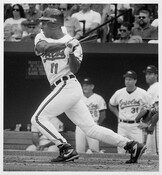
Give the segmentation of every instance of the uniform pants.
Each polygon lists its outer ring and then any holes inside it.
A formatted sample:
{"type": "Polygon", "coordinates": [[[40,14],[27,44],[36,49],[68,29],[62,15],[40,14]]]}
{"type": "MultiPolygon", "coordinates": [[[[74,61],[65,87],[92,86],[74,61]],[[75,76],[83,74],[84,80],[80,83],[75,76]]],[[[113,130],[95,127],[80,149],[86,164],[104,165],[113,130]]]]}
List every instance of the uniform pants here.
{"type": "Polygon", "coordinates": [[[150,134],[149,133],[147,137],[147,141],[146,143],[147,149],[145,153],[151,155],[157,155],[159,151],[158,148],[159,150],[159,121],[155,127],[154,131],[152,135],[150,134]]]}
{"type": "Polygon", "coordinates": [[[57,146],[67,142],[65,138],[60,134],[50,121],[51,118],[59,115],[65,112],[66,114],[72,122],[80,128],[87,136],[112,145],[117,146],[124,147],[129,140],[130,142],[130,140],[120,135],[119,135],[111,130],[104,127],[100,126],[97,125],[92,118],[87,106],[86,105],[82,100],[83,94],[82,88],[79,82],[74,78],[60,83],[56,87],[43,101],[38,108],[34,114],[31,119],[32,124],[44,135],[50,140],[54,142],[57,146]]]}
{"type": "Polygon", "coordinates": [[[91,151],[98,152],[99,152],[99,141],[95,139],[85,136],[87,135],[78,127],[76,127],[75,135],[76,147],[76,151],[79,153],[85,153],[86,151],[87,145],[88,147],[91,151]]]}
{"type": "MultiPolygon", "coordinates": [[[[119,134],[123,136],[132,140],[138,141],[138,142],[142,143],[143,141],[143,137],[142,130],[138,128],[138,125],[140,124],[136,123],[132,123],[128,124],[130,123],[119,122],[118,127],[118,134],[119,134]]],[[[123,154],[125,153],[125,150],[122,148],[118,147],[118,153],[123,154]]]]}

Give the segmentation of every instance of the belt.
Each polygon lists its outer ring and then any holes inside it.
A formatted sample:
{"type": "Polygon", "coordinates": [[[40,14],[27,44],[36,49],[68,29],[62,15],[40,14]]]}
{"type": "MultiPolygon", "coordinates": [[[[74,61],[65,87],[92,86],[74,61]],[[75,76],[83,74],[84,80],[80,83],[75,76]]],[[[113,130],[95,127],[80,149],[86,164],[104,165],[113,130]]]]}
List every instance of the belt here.
{"type": "Polygon", "coordinates": [[[75,78],[75,75],[71,74],[72,75],[64,76],[58,80],[52,85],[51,86],[52,91],[57,85],[63,81],[69,80],[70,79],[75,78]]]}
{"type": "Polygon", "coordinates": [[[135,123],[139,123],[139,121],[137,122],[134,120],[123,120],[121,119],[118,121],[131,124],[135,123]]]}

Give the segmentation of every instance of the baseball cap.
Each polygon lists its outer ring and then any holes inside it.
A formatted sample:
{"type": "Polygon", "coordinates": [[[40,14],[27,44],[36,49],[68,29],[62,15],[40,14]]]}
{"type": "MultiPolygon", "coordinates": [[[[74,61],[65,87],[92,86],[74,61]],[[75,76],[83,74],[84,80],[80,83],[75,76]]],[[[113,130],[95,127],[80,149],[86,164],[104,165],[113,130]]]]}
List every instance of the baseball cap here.
{"type": "Polygon", "coordinates": [[[90,84],[88,85],[93,84],[94,84],[92,79],[90,78],[84,78],[82,82],[82,84],[90,84]]]}
{"type": "Polygon", "coordinates": [[[157,74],[158,72],[157,68],[155,67],[157,66],[152,65],[148,65],[150,66],[147,66],[146,70],[143,71],[143,73],[147,73],[148,72],[157,74]]]}
{"type": "Polygon", "coordinates": [[[51,21],[51,22],[61,26],[63,26],[63,23],[64,19],[63,14],[60,10],[53,8],[46,8],[43,12],[43,16],[40,18],[38,19],[41,21],[51,21]]]}
{"type": "Polygon", "coordinates": [[[21,24],[25,26],[35,26],[39,25],[39,20],[38,19],[32,20],[28,20],[30,19],[23,21],[21,24]]]}
{"type": "Polygon", "coordinates": [[[126,72],[127,73],[123,75],[124,78],[129,77],[135,79],[137,79],[137,75],[134,71],[130,70],[126,72]]]}

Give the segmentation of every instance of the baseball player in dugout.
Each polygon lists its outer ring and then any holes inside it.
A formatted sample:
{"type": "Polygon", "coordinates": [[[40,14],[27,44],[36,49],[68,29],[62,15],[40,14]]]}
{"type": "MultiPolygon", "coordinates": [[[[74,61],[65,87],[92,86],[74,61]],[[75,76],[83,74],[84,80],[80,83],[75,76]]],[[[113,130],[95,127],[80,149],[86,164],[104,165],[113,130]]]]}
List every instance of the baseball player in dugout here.
{"type": "Polygon", "coordinates": [[[50,119],[59,115],[65,112],[69,119],[83,131],[87,136],[98,140],[115,146],[122,147],[130,153],[130,160],[126,163],[136,163],[146,149],[145,145],[136,141],[124,137],[118,134],[107,128],[100,126],[94,121],[88,108],[82,98],[83,97],[83,93],[81,85],[74,74],[78,71],[82,61],[83,57],[82,49],[81,45],[78,40],[73,38],[67,34],[63,34],[61,26],[64,25],[60,21],[61,13],[59,10],[52,8],[47,8],[43,13],[43,15],[40,20],[42,27],[42,31],[36,35],[35,40],[35,53],[40,56],[50,85],[53,90],[42,102],[39,106],[34,114],[31,119],[31,123],[44,135],[50,140],[56,144],[59,149],[59,153],[58,157],[52,159],[51,162],[62,162],[73,161],[79,158],[79,155],[76,151],[67,141],[57,130],[50,121],[50,119]]]}
{"type": "Polygon", "coordinates": [[[158,123],[159,117],[159,91],[158,74],[158,70],[155,65],[150,65],[142,72],[146,74],[145,75],[146,82],[149,86],[148,90],[147,91],[151,97],[153,101],[151,107],[147,107],[137,116],[136,120],[141,122],[139,127],[147,134],[146,140],[145,140],[147,148],[146,154],[154,154],[154,155],[158,154],[159,144],[159,121],[158,123]]]}
{"type": "MultiPolygon", "coordinates": [[[[118,120],[118,126],[117,130],[119,134],[127,138],[132,139],[139,142],[143,142],[143,135],[142,130],[138,127],[140,122],[135,120],[138,115],[142,109],[146,106],[147,106],[151,105],[152,101],[149,95],[145,90],[140,88],[136,86],[137,80],[137,75],[134,71],[130,70],[131,71],[128,71],[123,75],[125,83],[125,87],[122,88],[116,91],[110,99],[109,102],[109,109],[114,113],[118,120]]],[[[125,153],[125,149],[118,147],[118,153],[125,153]]]]}
{"type": "MultiPolygon", "coordinates": [[[[103,121],[106,117],[106,110],[107,108],[106,103],[102,96],[93,92],[94,90],[95,85],[94,84],[92,78],[84,78],[84,79],[82,83],[83,94],[84,92],[83,100],[87,106],[89,110],[94,121],[99,125],[101,125],[103,121]]],[[[92,152],[98,153],[100,152],[99,147],[99,141],[95,139],[89,138],[77,125],[76,128],[75,134],[76,146],[76,151],[79,153],[83,153],[85,152],[90,153],[94,153],[92,152]]],[[[102,153],[102,150],[101,151],[102,153]]]]}

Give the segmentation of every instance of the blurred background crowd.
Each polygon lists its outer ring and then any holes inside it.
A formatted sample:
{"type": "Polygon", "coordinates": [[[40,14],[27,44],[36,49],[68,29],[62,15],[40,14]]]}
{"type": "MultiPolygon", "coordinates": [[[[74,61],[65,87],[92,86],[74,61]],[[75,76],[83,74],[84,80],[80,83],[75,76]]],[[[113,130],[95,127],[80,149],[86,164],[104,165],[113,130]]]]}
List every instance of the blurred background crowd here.
{"type": "Polygon", "coordinates": [[[63,4],[4,4],[4,41],[12,41],[21,42],[19,41],[27,42],[33,41],[36,34],[40,32],[41,28],[41,24],[38,19],[43,15],[43,11],[47,8],[54,8],[58,9],[62,12],[63,20],[63,31],[78,39],[84,38],[86,36],[92,36],[91,41],[95,42],[104,43],[108,42],[113,43],[158,43],[158,4],[63,4]]]}

